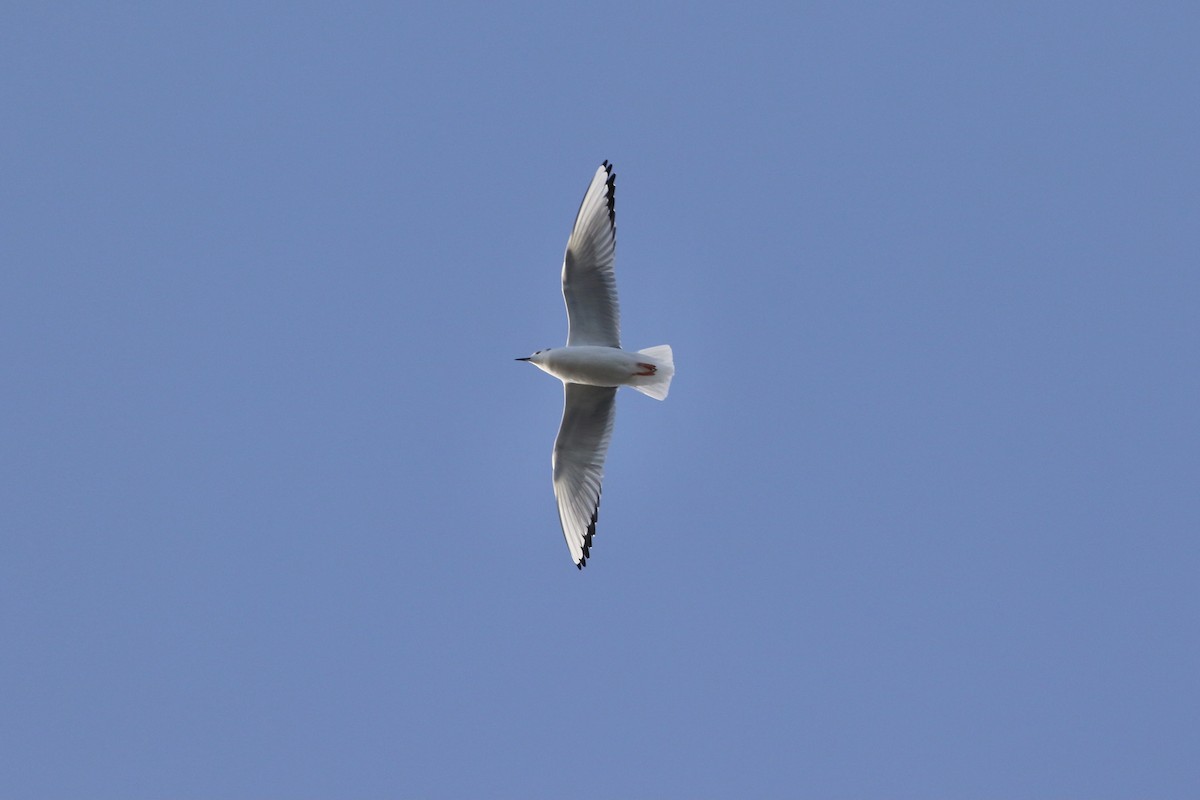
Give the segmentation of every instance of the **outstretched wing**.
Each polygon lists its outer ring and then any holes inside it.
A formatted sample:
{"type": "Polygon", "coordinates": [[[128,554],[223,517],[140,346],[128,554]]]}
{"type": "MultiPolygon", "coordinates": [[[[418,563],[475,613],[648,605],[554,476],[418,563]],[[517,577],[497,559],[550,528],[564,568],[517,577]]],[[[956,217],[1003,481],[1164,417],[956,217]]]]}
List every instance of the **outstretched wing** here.
{"type": "Polygon", "coordinates": [[[613,428],[616,388],[564,383],[565,394],[564,411],[552,458],[554,488],[563,532],[574,563],[582,569],[588,557],[597,519],[604,463],[613,428]]]}
{"type": "Polygon", "coordinates": [[[563,293],[568,315],[569,330],[567,346],[592,345],[620,347],[619,311],[614,269],[615,249],[615,175],[612,167],[606,160],[597,170],[581,204],[565,253],[562,274],[563,293]]]}

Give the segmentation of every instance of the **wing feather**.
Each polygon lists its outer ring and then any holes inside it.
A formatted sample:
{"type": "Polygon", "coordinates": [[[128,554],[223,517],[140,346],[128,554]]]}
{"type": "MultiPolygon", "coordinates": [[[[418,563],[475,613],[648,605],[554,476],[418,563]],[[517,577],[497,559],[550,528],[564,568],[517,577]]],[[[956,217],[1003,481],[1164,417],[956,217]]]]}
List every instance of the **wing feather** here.
{"type": "Polygon", "coordinates": [[[582,568],[590,554],[590,548],[596,525],[605,458],[613,430],[616,388],[564,383],[564,411],[552,458],[554,488],[562,528],[571,556],[577,567],[582,568]]]}
{"type": "Polygon", "coordinates": [[[567,345],[594,345],[620,347],[619,309],[614,269],[615,253],[615,172],[606,160],[597,170],[581,204],[565,253],[562,274],[563,293],[568,315],[569,331],[567,345]]]}

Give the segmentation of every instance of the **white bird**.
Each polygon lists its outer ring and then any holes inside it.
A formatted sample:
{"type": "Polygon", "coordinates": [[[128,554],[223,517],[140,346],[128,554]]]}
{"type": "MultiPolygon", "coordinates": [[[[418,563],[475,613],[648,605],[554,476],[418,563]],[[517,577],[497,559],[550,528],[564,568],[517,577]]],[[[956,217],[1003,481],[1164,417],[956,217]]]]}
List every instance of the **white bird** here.
{"type": "Polygon", "coordinates": [[[605,160],[596,172],[580,206],[564,256],[562,285],[568,316],[568,339],[565,347],[542,350],[518,361],[528,361],[564,382],[564,412],[552,455],[553,482],[562,530],[573,561],[580,570],[585,565],[595,531],[605,457],[612,434],[617,386],[626,385],[659,400],[666,399],[674,372],[673,355],[669,344],[632,352],[620,349],[618,301],[614,271],[615,245],[615,177],[612,166],[605,160]]]}

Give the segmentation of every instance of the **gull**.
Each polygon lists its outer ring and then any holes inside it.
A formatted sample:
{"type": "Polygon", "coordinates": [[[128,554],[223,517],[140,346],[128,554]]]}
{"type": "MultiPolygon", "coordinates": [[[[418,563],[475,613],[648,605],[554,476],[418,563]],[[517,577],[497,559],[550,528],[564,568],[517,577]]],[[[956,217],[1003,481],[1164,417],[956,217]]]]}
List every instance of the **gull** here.
{"type": "Polygon", "coordinates": [[[617,386],[628,386],[658,400],[666,399],[674,371],[673,355],[669,344],[632,352],[620,349],[619,314],[614,268],[615,250],[615,176],[612,165],[605,160],[595,173],[581,203],[565,252],[562,270],[562,289],[568,316],[567,346],[536,351],[532,356],[515,360],[529,362],[564,382],[564,411],[552,455],[553,482],[562,530],[574,564],[580,569],[585,565],[595,533],[605,458],[612,434],[617,386]]]}

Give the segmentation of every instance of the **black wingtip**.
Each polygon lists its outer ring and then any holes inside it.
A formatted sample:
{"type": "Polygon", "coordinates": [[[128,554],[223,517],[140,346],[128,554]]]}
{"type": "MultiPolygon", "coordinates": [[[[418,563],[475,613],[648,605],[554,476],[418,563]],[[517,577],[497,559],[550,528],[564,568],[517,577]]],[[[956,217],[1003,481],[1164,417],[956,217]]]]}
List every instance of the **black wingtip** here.
{"type": "Polygon", "coordinates": [[[612,165],[606,159],[603,163],[608,175],[606,183],[607,187],[606,197],[608,210],[610,218],[610,224],[615,232],[615,173],[612,165]]]}
{"type": "MultiPolygon", "coordinates": [[[[610,227],[615,238],[615,175],[612,164],[605,159],[602,163],[602,168],[605,169],[607,175],[606,182],[606,203],[610,221],[610,227]]],[[[588,192],[585,192],[576,215],[577,223],[579,214],[582,211],[583,203],[588,198],[588,192]]],[[[589,183],[588,191],[590,191],[591,183],[589,183]]]]}
{"type": "Polygon", "coordinates": [[[593,512],[592,517],[585,535],[584,540],[581,559],[576,565],[578,570],[582,570],[590,556],[590,549],[596,530],[596,525],[598,518],[598,511],[600,500],[599,494],[593,512]]]}

